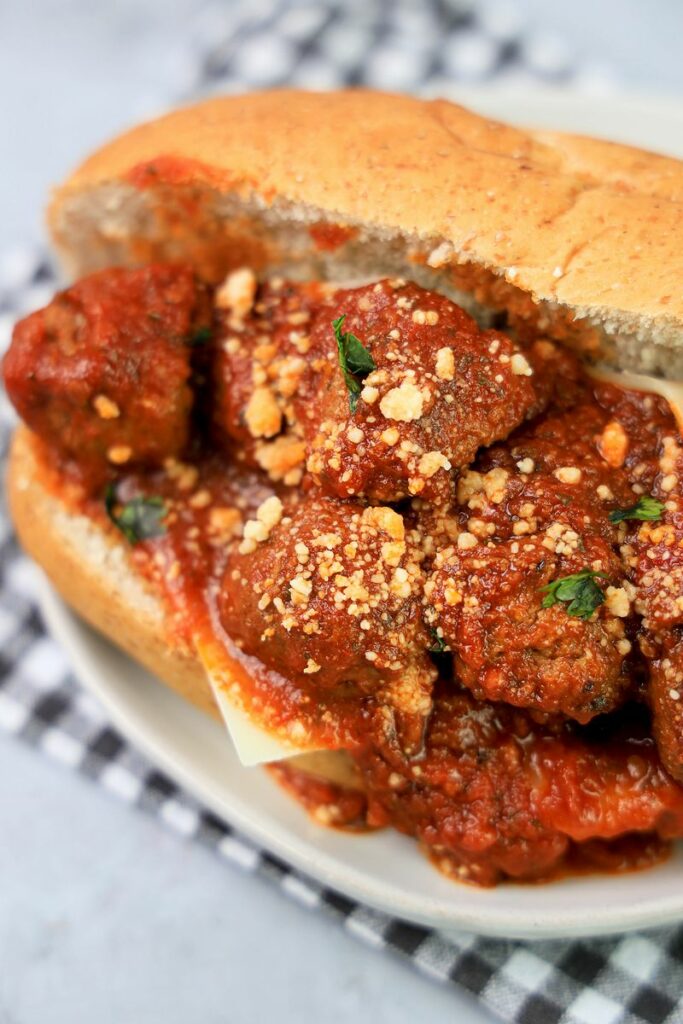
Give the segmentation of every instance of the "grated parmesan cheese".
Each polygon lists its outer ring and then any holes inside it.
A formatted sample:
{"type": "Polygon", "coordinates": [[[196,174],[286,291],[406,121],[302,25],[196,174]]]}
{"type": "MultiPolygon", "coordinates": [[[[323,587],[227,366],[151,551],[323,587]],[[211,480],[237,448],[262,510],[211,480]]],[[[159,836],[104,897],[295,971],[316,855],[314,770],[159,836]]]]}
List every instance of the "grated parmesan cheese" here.
{"type": "Polygon", "coordinates": [[[424,403],[424,393],[409,379],[404,379],[400,386],[392,389],[383,397],[380,403],[380,409],[383,415],[388,419],[405,422],[417,420],[423,415],[424,403]]]}

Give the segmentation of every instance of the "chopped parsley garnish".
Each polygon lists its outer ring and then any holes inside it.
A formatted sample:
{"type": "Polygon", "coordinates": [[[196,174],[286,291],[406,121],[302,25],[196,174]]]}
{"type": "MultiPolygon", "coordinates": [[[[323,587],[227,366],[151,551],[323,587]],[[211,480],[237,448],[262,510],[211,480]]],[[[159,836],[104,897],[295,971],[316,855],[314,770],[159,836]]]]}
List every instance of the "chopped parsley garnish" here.
{"type": "Polygon", "coordinates": [[[428,649],[432,653],[443,653],[447,648],[447,644],[434,628],[429,628],[432,636],[432,643],[428,649]]]}
{"type": "Polygon", "coordinates": [[[660,520],[665,506],[664,503],[650,496],[642,495],[634,505],[627,508],[618,508],[613,510],[609,515],[610,522],[617,523],[627,520],[654,521],[660,520]]]}
{"type": "Polygon", "coordinates": [[[608,579],[603,573],[585,569],[578,573],[566,576],[551,582],[540,589],[545,593],[542,603],[543,608],[551,607],[560,602],[568,603],[566,610],[569,615],[588,620],[597,607],[604,602],[605,596],[603,590],[596,582],[596,578],[608,579]]]}
{"type": "Polygon", "coordinates": [[[377,368],[371,355],[357,336],[350,332],[344,332],[342,328],[347,315],[343,314],[332,323],[337,343],[339,364],[342,371],[349,396],[349,404],[352,415],[355,412],[359,396],[362,390],[362,379],[377,368]]]}
{"type": "Polygon", "coordinates": [[[194,333],[190,337],[188,341],[191,346],[196,346],[204,344],[211,340],[212,336],[212,331],[211,326],[199,326],[194,333]]]}
{"type": "Polygon", "coordinates": [[[117,501],[115,485],[110,484],[105,493],[105,509],[110,519],[123,534],[131,544],[163,535],[166,531],[162,521],[167,511],[166,507],[161,497],[136,497],[125,503],[121,504],[117,501]]]}

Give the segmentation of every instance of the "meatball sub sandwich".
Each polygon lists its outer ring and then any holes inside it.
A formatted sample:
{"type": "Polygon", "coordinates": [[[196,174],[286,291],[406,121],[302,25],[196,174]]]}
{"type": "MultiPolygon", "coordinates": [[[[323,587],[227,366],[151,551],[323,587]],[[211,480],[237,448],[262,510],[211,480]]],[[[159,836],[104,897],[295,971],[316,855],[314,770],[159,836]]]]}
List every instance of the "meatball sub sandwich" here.
{"type": "Polygon", "coordinates": [[[75,283],[17,325],[3,366],[6,388],[24,424],[16,431],[8,473],[11,508],[23,544],[76,611],[190,701],[227,724],[245,763],[261,763],[320,823],[358,830],[391,826],[415,837],[441,870],[462,881],[490,885],[502,880],[550,878],[565,870],[622,869],[652,864],[683,831],[683,456],[679,419],[683,358],[683,166],[677,161],[618,145],[555,133],[528,132],[484,119],[453,104],[366,92],[319,94],[282,91],[207,101],[134,129],[93,154],[55,194],[48,217],[55,248],[75,283]]]}

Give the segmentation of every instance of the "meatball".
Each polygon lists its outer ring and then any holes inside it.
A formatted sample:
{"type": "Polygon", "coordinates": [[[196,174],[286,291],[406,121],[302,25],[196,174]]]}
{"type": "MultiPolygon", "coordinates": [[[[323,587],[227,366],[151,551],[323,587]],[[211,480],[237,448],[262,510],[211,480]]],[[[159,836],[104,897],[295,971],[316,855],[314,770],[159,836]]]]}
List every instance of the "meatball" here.
{"type": "Polygon", "coordinates": [[[245,523],[243,540],[230,551],[218,605],[221,622],[229,636],[245,651],[290,680],[316,692],[318,698],[358,699],[361,695],[375,695],[398,715],[415,742],[419,742],[436,672],[426,651],[430,640],[421,619],[422,579],[420,539],[399,514],[388,507],[363,507],[322,497],[312,497],[283,506],[277,497],[262,505],[255,519],[245,523]]]}
{"type": "Polygon", "coordinates": [[[569,614],[565,603],[543,608],[544,588],[553,581],[583,571],[585,566],[598,563],[619,580],[619,565],[609,548],[599,542],[586,546],[579,556],[557,558],[544,544],[544,538],[538,537],[489,545],[477,543],[466,550],[453,546],[439,551],[427,590],[432,619],[442,640],[453,650],[457,676],[478,698],[501,701],[547,713],[560,712],[584,722],[621,702],[629,680],[624,670],[624,655],[629,649],[622,622],[601,609],[587,620],[569,614]]]}
{"type": "MultiPolygon", "coordinates": [[[[652,657],[649,680],[649,696],[653,719],[653,731],[663,763],[672,776],[679,782],[683,782],[683,640],[680,630],[676,630],[667,638],[667,642],[661,647],[648,650],[652,657]]],[[[650,648],[646,641],[646,649],[650,648]]]]}
{"type": "Polygon", "coordinates": [[[664,765],[677,780],[683,781],[683,561],[683,449],[678,426],[667,403],[661,398],[603,386],[595,390],[599,403],[609,415],[609,423],[600,438],[600,448],[615,462],[620,462],[632,488],[630,500],[620,503],[627,508],[640,500],[645,502],[645,514],[621,523],[619,529],[620,551],[629,572],[636,611],[642,618],[638,641],[649,666],[648,695],[653,717],[652,726],[664,765]]]}
{"type": "Polygon", "coordinates": [[[648,696],[653,716],[653,730],[663,762],[674,778],[683,783],[683,623],[683,510],[679,494],[666,496],[669,508],[664,508],[660,521],[636,523],[630,532],[629,544],[623,545],[633,563],[632,574],[635,587],[635,608],[643,617],[639,644],[649,666],[648,696]]]}
{"type": "Polygon", "coordinates": [[[159,464],[165,457],[178,455],[187,444],[192,393],[189,386],[191,338],[208,314],[208,299],[189,268],[170,265],[152,265],[139,270],[112,269],[93,274],[57,295],[48,306],[18,322],[3,367],[5,383],[12,402],[28,426],[66,458],[77,460],[79,469],[95,483],[107,477],[108,469],[126,464],[159,464]]]}
{"type": "Polygon", "coordinates": [[[470,694],[454,692],[436,697],[426,737],[426,753],[419,761],[411,760],[383,738],[356,755],[369,801],[369,824],[391,824],[418,838],[443,870],[463,880],[490,886],[505,877],[531,879],[546,876],[561,863],[572,843],[611,839],[626,832],[653,833],[667,840],[683,833],[683,789],[674,784],[661,767],[654,744],[642,727],[634,723],[623,736],[602,737],[595,743],[573,732],[567,725],[537,726],[526,713],[503,705],[478,704],[470,694]]]}
{"type": "Polygon", "coordinates": [[[265,470],[273,481],[297,485],[303,476],[306,451],[299,415],[293,404],[293,397],[299,388],[311,346],[308,331],[312,313],[330,291],[318,283],[296,285],[274,278],[257,289],[256,279],[249,270],[233,272],[216,292],[216,304],[221,326],[216,338],[212,362],[212,417],[215,441],[238,459],[265,470]]]}
{"type": "MultiPolygon", "coordinates": [[[[637,589],[636,608],[643,616],[643,625],[652,635],[683,626],[683,445],[679,436],[672,431],[663,430],[656,440],[656,456],[652,461],[652,480],[640,488],[656,499],[659,505],[658,517],[653,521],[631,522],[627,550],[633,561],[633,576],[637,589]]],[[[650,433],[650,443],[655,440],[650,433]]]]}
{"type": "Polygon", "coordinates": [[[505,334],[480,330],[472,318],[447,298],[401,281],[383,281],[378,284],[336,293],[330,300],[330,311],[319,311],[311,330],[312,349],[325,357],[306,402],[309,413],[302,421],[309,449],[308,467],[314,478],[327,492],[343,497],[360,493],[375,501],[395,501],[414,494],[436,503],[451,495],[453,471],[470,462],[480,447],[507,436],[514,427],[541,410],[546,400],[548,374],[541,372],[542,358],[519,352],[505,334]],[[344,315],[343,331],[358,338],[377,367],[364,377],[354,412],[340,372],[331,321],[344,315]]]}
{"type": "Polygon", "coordinates": [[[458,504],[430,530],[441,533],[441,543],[426,590],[428,620],[453,652],[458,677],[478,696],[548,713],[562,713],[583,722],[620,704],[629,688],[628,655],[632,646],[626,630],[631,616],[632,592],[616,549],[620,531],[607,514],[617,500],[631,504],[634,495],[622,471],[605,466],[594,444],[595,429],[602,423],[601,411],[578,407],[570,413],[546,418],[526,433],[521,432],[481,457],[477,470],[466,471],[458,482],[458,504]]]}
{"type": "Polygon", "coordinates": [[[541,410],[548,400],[557,352],[548,342],[522,353],[505,334],[481,330],[463,310],[444,297],[401,281],[384,280],[373,285],[325,293],[321,286],[269,284],[256,294],[250,314],[236,317],[231,306],[216,372],[217,421],[228,436],[246,446],[246,454],[287,481],[298,482],[304,461],[317,486],[340,499],[358,495],[375,502],[394,502],[418,493],[427,501],[443,501],[452,494],[452,471],[470,462],[479,447],[506,437],[512,429],[541,410]]]}
{"type": "Polygon", "coordinates": [[[632,565],[636,610],[643,616],[640,645],[649,663],[648,695],[653,717],[653,730],[663,762],[674,778],[683,783],[683,499],[680,481],[683,477],[683,451],[680,440],[672,431],[665,431],[659,441],[653,479],[647,491],[659,501],[660,512],[657,521],[632,522],[624,549],[632,565]]]}

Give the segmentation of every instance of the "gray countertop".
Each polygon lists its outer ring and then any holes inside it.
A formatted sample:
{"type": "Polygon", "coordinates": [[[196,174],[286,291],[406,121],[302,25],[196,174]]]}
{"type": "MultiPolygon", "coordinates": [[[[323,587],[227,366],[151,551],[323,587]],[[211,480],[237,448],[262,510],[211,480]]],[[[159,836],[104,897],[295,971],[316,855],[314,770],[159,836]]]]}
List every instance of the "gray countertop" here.
{"type": "MultiPolygon", "coordinates": [[[[461,997],[422,978],[392,958],[366,949],[325,918],[294,906],[259,879],[239,874],[73,775],[0,736],[0,879],[0,1024],[97,1020],[101,1024],[129,1021],[175,1024],[189,1020],[243,1024],[258,1020],[348,1022],[489,1020],[466,995],[461,997]]],[[[61,177],[83,152],[131,121],[155,113],[161,98],[181,94],[190,78],[186,42],[198,0],[117,0],[105,5],[86,0],[6,0],[0,7],[0,136],[3,158],[0,197],[1,249],[40,241],[40,213],[49,185],[61,177]]],[[[680,0],[616,0],[559,2],[520,0],[519,11],[537,30],[556,32],[569,51],[596,69],[611,68],[630,88],[683,93],[683,67],[679,59],[682,21],[680,0]]]]}
{"type": "Polygon", "coordinates": [[[327,919],[294,905],[264,882],[230,868],[199,847],[182,841],[142,814],[123,806],[85,781],[15,743],[0,741],[0,826],[3,836],[0,845],[0,1023],[5,1024],[68,1024],[95,1020],[100,1024],[179,1024],[185,1022],[248,1024],[259,1021],[296,1022],[360,1022],[447,1021],[459,1007],[471,1021],[484,1020],[467,997],[455,1000],[452,992],[422,978],[396,960],[363,946],[327,919]]]}

